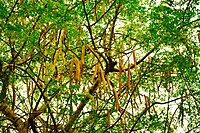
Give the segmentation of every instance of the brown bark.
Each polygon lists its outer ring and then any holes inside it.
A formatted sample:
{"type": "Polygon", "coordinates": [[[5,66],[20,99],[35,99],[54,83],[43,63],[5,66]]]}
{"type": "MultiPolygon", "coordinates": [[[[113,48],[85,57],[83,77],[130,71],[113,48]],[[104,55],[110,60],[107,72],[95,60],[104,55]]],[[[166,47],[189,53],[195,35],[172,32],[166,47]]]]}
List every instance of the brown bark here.
{"type": "MultiPolygon", "coordinates": [[[[73,112],[67,124],[66,123],[65,131],[70,132],[72,132],[72,127],[78,117],[83,109],[90,99],[89,96],[86,95],[84,99],[82,100],[77,109],[75,112],[73,112]]],[[[93,85],[89,91],[89,94],[93,95],[96,90],[98,87],[98,82],[97,79],[94,85],[93,85]]]]}
{"type": "Polygon", "coordinates": [[[3,102],[1,103],[0,104],[0,111],[13,123],[14,127],[16,127],[17,130],[21,133],[28,133],[28,128],[26,127],[26,123],[22,121],[22,119],[17,116],[13,111],[14,110],[12,110],[3,102]]]}

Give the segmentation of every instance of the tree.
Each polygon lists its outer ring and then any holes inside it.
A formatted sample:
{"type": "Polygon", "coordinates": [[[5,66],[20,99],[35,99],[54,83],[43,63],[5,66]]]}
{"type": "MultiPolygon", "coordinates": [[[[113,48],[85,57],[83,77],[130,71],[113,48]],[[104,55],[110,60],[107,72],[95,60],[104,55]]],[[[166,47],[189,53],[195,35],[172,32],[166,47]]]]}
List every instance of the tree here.
{"type": "Polygon", "coordinates": [[[196,32],[200,24],[199,12],[198,7],[199,1],[195,0],[183,1],[163,1],[157,4],[155,0],[147,1],[123,0],[78,0],[74,1],[70,0],[58,0],[54,1],[46,0],[35,1],[23,0],[9,0],[0,2],[0,29],[1,33],[0,40],[1,51],[0,60],[0,132],[33,132],[35,133],[42,132],[134,132],[146,131],[175,132],[180,126],[187,132],[194,131],[199,131],[200,115],[200,93],[199,88],[200,84],[199,58],[200,60],[198,37],[196,32]]]}

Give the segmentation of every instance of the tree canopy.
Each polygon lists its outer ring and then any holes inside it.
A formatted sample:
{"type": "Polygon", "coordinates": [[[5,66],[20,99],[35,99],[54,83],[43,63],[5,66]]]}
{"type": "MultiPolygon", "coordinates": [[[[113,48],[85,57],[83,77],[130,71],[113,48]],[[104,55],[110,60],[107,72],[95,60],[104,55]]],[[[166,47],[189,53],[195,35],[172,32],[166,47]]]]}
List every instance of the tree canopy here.
{"type": "Polygon", "coordinates": [[[200,51],[200,40],[198,40],[198,35],[200,24],[200,1],[196,0],[164,0],[160,2],[157,0],[0,0],[0,58],[0,132],[4,133],[15,132],[25,133],[31,132],[36,133],[59,132],[96,132],[100,133],[109,132],[115,133],[138,132],[165,132],[163,133],[176,132],[180,127],[186,132],[196,132],[200,131],[200,51]]]}

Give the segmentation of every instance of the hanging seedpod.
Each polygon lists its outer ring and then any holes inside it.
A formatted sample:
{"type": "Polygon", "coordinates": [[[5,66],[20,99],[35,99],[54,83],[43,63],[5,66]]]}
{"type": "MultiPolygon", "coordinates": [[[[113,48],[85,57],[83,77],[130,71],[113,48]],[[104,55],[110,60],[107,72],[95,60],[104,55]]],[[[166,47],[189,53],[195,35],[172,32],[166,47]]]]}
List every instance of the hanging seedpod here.
{"type": "Polygon", "coordinates": [[[98,71],[98,75],[97,73],[98,81],[99,94],[101,98],[102,96],[102,92],[101,79],[101,71],[99,67],[99,63],[98,65],[98,69],[97,67],[98,71]]]}
{"type": "Polygon", "coordinates": [[[60,49],[59,51],[59,49],[55,51],[54,60],[54,66],[56,66],[57,61],[60,49]]]}
{"type": "Polygon", "coordinates": [[[122,89],[122,73],[123,65],[122,67],[123,62],[120,56],[119,63],[119,95],[121,93],[122,89]]]}
{"type": "Polygon", "coordinates": [[[27,98],[29,98],[30,90],[30,83],[28,82],[26,82],[27,92],[27,98]]]}
{"type": "Polygon", "coordinates": [[[118,94],[114,87],[113,87],[114,99],[115,97],[116,105],[116,110],[119,110],[120,108],[118,96],[118,94]]]}
{"type": "Polygon", "coordinates": [[[103,82],[104,88],[104,93],[108,92],[106,90],[106,83],[105,76],[101,67],[99,67],[101,72],[101,77],[103,82]]]}
{"type": "MultiPolygon", "coordinates": [[[[123,133],[126,133],[125,125],[124,124],[124,120],[123,122],[124,118],[124,115],[122,115],[122,118],[120,120],[123,133]]],[[[122,114],[122,111],[120,111],[120,114],[122,114]]]]}
{"type": "MultiPolygon", "coordinates": [[[[16,100],[16,93],[15,84],[13,82],[12,87],[13,96],[12,105],[12,109],[13,111],[15,106],[16,100]]],[[[25,83],[28,84],[28,83],[29,82],[25,83]]],[[[28,90],[28,86],[27,89],[28,90]]],[[[26,92],[28,93],[28,91],[26,92]]],[[[30,87],[30,86],[29,85],[29,87],[30,87]]],[[[30,88],[29,89],[30,91],[30,88]]],[[[28,98],[28,95],[27,96],[28,98]]]]}
{"type": "Polygon", "coordinates": [[[107,48],[106,47],[106,30],[105,30],[102,35],[103,45],[103,47],[107,48]]]}
{"type": "Polygon", "coordinates": [[[107,113],[108,121],[108,127],[110,127],[110,113],[109,109],[107,113]]]}
{"type": "Polygon", "coordinates": [[[97,12],[98,4],[96,4],[94,8],[94,21],[97,21],[97,12]]]}
{"type": "Polygon", "coordinates": [[[128,97],[128,95],[130,87],[131,76],[130,67],[130,61],[128,59],[128,79],[126,93],[126,97],[128,97]]]}
{"type": "Polygon", "coordinates": [[[80,80],[80,71],[81,73],[80,68],[80,63],[78,59],[79,58],[75,58],[76,70],[75,75],[75,79],[78,83],[80,80]]]}
{"type": "Polygon", "coordinates": [[[105,12],[105,7],[106,3],[104,2],[103,1],[102,8],[102,16],[105,12]]]}
{"type": "Polygon", "coordinates": [[[66,34],[66,28],[64,28],[62,34],[61,41],[63,45],[65,43],[65,39],[67,35],[66,34]]]}
{"type": "Polygon", "coordinates": [[[44,68],[45,70],[44,66],[44,62],[45,62],[44,58],[45,46],[42,50],[42,54],[41,63],[42,75],[43,78],[44,76],[44,68]]]}
{"type": "Polygon", "coordinates": [[[119,110],[120,108],[119,104],[118,100],[119,102],[118,98],[118,94],[114,87],[112,86],[108,77],[108,74],[106,77],[108,85],[108,88],[111,90],[112,89],[114,96],[116,104],[116,110],[119,110]]]}
{"type": "Polygon", "coordinates": [[[82,50],[81,61],[81,65],[83,69],[85,55],[85,45],[83,43],[82,50]]]}
{"type": "Polygon", "coordinates": [[[66,65],[66,61],[64,53],[62,47],[60,50],[60,53],[62,57],[63,65],[65,66],[66,65]]]}
{"type": "Polygon", "coordinates": [[[134,64],[135,71],[137,74],[138,70],[137,65],[137,61],[136,57],[135,50],[133,50],[133,54],[134,64]]]}
{"type": "Polygon", "coordinates": [[[95,67],[95,69],[92,76],[90,80],[92,82],[96,76],[98,71],[98,64],[96,64],[95,67]]]}

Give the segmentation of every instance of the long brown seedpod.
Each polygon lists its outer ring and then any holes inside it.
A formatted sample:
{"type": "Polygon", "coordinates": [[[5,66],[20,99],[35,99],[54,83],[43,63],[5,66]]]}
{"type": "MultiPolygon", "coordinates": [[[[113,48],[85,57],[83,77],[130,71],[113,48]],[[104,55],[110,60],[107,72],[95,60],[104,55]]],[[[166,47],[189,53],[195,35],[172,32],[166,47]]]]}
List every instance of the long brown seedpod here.
{"type": "Polygon", "coordinates": [[[133,50],[133,55],[134,63],[134,67],[136,67],[137,63],[136,64],[136,59],[135,50],[133,50]]]}
{"type": "Polygon", "coordinates": [[[114,87],[113,87],[114,99],[115,97],[116,105],[116,110],[119,110],[120,109],[118,97],[118,94],[114,87]]]}
{"type": "Polygon", "coordinates": [[[109,109],[107,113],[108,121],[108,127],[110,127],[110,113],[109,109]]]}
{"type": "Polygon", "coordinates": [[[12,105],[12,109],[13,111],[15,106],[16,100],[16,93],[15,84],[13,82],[12,87],[13,96],[12,105]]]}
{"type": "Polygon", "coordinates": [[[103,1],[102,8],[102,16],[105,12],[105,7],[106,3],[104,2],[103,1]]]}
{"type": "Polygon", "coordinates": [[[144,98],[146,107],[147,109],[150,105],[150,103],[147,96],[144,95],[144,98]]]}
{"type": "Polygon", "coordinates": [[[131,75],[130,69],[131,71],[130,66],[130,61],[128,61],[128,82],[127,86],[129,90],[130,87],[131,75]]]}
{"type": "MultiPolygon", "coordinates": [[[[126,133],[126,131],[124,123],[124,115],[122,115],[122,118],[120,120],[123,133],[126,133]]],[[[122,111],[120,110],[121,115],[122,113],[122,111]]]]}
{"type": "Polygon", "coordinates": [[[124,46],[124,41],[120,41],[120,47],[122,52],[124,52],[125,47],[124,46]]]}
{"type": "Polygon", "coordinates": [[[84,64],[85,52],[85,44],[84,46],[83,44],[82,49],[81,62],[81,66],[85,65],[84,64]]]}
{"type": "Polygon", "coordinates": [[[101,70],[99,66],[99,64],[96,65],[96,66],[98,77],[97,75],[98,79],[98,83],[102,82],[101,81],[101,70]]]}
{"type": "Polygon", "coordinates": [[[57,61],[60,49],[56,50],[56,52],[54,58],[54,66],[56,66],[57,61]]]}
{"type": "Polygon", "coordinates": [[[106,47],[106,31],[104,31],[102,35],[103,45],[103,47],[106,47]]]}
{"type": "Polygon", "coordinates": [[[101,99],[102,97],[102,87],[100,83],[98,86],[99,90],[99,95],[101,99]]]}
{"type": "Polygon", "coordinates": [[[128,60],[128,79],[126,93],[126,97],[128,97],[128,95],[130,87],[131,76],[130,67],[130,60],[128,60]]]}
{"type": "Polygon", "coordinates": [[[28,82],[26,82],[27,92],[27,98],[29,98],[30,90],[30,83],[28,82]]]}
{"type": "Polygon", "coordinates": [[[43,78],[44,76],[44,68],[45,70],[44,65],[44,61],[45,63],[44,58],[45,46],[42,50],[42,55],[41,64],[42,76],[43,78]]]}
{"type": "Polygon", "coordinates": [[[97,74],[98,78],[98,82],[99,92],[100,97],[102,97],[102,92],[101,79],[101,71],[98,63],[98,69],[97,67],[98,71],[98,76],[97,74]]]}
{"type": "Polygon", "coordinates": [[[84,64],[85,59],[84,61],[85,58],[85,44],[83,42],[82,45],[83,43],[82,48],[81,58],[80,65],[80,74],[81,76],[83,74],[84,64]]]}
{"type": "Polygon", "coordinates": [[[90,80],[93,81],[96,75],[97,75],[98,69],[98,63],[97,65],[96,63],[94,72],[90,80]]]}
{"type": "Polygon", "coordinates": [[[77,57],[75,60],[76,68],[75,79],[76,81],[80,81],[80,63],[77,57]]]}
{"type": "Polygon", "coordinates": [[[94,21],[98,20],[97,19],[97,12],[98,4],[96,4],[94,8],[94,21]]]}
{"type": "Polygon", "coordinates": [[[62,44],[64,44],[66,35],[66,28],[64,28],[62,34],[61,40],[62,44]]]}
{"type": "Polygon", "coordinates": [[[108,76],[106,76],[107,84],[108,82],[108,88],[110,92],[111,90],[111,84],[109,80],[108,76]]]}
{"type": "Polygon", "coordinates": [[[133,54],[134,64],[135,71],[138,72],[137,64],[136,53],[135,55],[135,50],[133,50],[133,54]]]}
{"type": "Polygon", "coordinates": [[[66,65],[66,61],[64,53],[62,47],[60,50],[61,57],[62,55],[63,65],[65,66],[66,65]]]}
{"type": "Polygon", "coordinates": [[[147,101],[147,99],[145,95],[143,96],[144,98],[144,100],[146,108],[148,108],[147,101]]]}
{"type": "Polygon", "coordinates": [[[101,67],[99,67],[101,72],[101,77],[103,82],[104,88],[104,93],[108,92],[106,90],[106,83],[105,76],[101,67]]]}
{"type": "Polygon", "coordinates": [[[119,110],[120,109],[118,97],[118,93],[117,92],[113,86],[112,87],[109,79],[107,75],[106,78],[108,83],[108,87],[111,91],[111,86],[112,88],[112,89],[114,96],[116,104],[116,110],[119,110]]]}
{"type": "Polygon", "coordinates": [[[122,66],[123,62],[120,56],[119,61],[119,94],[121,94],[122,88],[122,69],[123,67],[122,66]]]}

